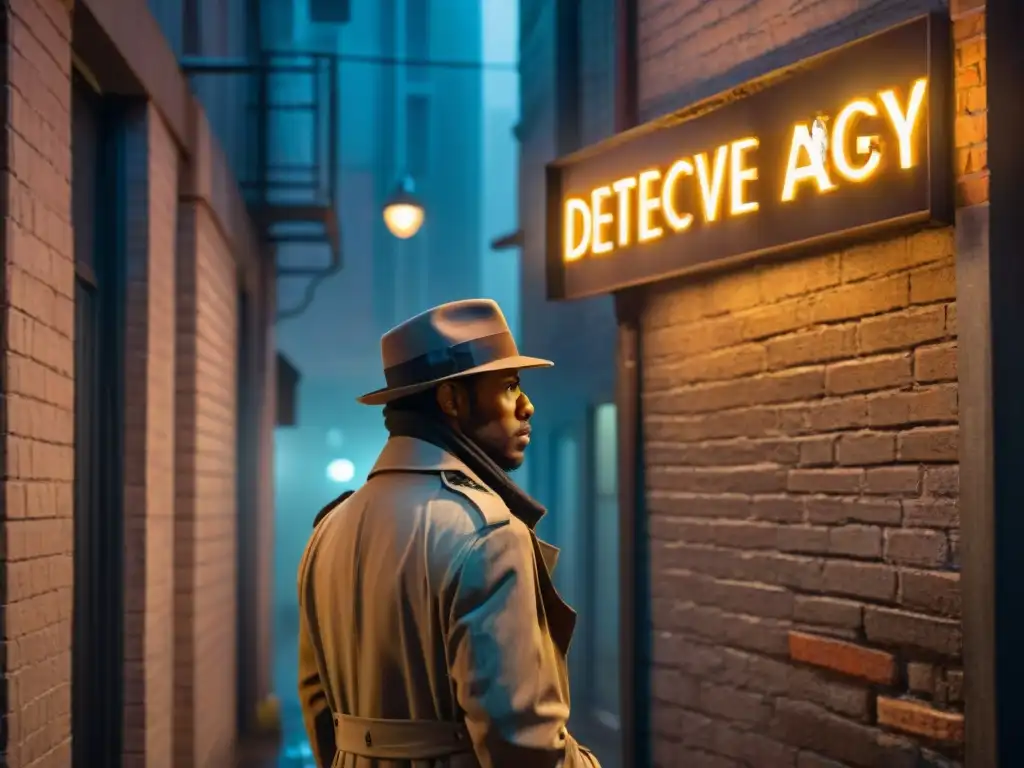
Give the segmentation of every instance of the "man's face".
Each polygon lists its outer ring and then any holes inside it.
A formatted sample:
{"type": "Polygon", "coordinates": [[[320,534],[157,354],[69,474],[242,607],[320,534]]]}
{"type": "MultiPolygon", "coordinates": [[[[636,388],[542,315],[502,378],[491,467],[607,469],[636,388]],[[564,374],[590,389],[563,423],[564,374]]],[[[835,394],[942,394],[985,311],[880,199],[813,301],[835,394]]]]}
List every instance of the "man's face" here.
{"type": "Polygon", "coordinates": [[[505,471],[512,471],[522,465],[526,448],[530,440],[530,421],[535,409],[521,388],[518,370],[480,373],[469,381],[452,388],[456,408],[453,414],[441,405],[455,421],[460,430],[472,440],[505,471]]]}

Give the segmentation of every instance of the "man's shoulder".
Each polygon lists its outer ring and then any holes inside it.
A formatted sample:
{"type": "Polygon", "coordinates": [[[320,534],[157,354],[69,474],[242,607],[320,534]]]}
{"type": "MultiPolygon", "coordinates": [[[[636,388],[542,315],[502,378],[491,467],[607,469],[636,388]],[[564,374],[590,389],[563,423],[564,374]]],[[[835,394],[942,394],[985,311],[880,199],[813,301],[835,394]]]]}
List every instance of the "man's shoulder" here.
{"type": "Polygon", "coordinates": [[[454,500],[477,517],[483,528],[507,524],[512,516],[505,502],[494,492],[465,473],[458,470],[442,470],[440,474],[440,481],[443,489],[437,498],[454,500]]]}
{"type": "Polygon", "coordinates": [[[396,471],[383,472],[372,476],[360,494],[368,506],[395,511],[419,508],[425,511],[432,525],[442,528],[455,528],[467,531],[479,530],[508,523],[511,517],[509,509],[498,495],[465,472],[448,469],[428,472],[396,471]]]}

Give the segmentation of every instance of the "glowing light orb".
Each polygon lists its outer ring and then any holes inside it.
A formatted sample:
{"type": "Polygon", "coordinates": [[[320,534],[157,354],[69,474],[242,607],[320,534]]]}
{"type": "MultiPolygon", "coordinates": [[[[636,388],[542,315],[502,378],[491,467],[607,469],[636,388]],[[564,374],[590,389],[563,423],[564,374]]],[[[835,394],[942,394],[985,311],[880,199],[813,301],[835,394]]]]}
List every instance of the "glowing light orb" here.
{"type": "Polygon", "coordinates": [[[328,464],[326,472],[328,479],[337,483],[345,483],[351,481],[354,476],[355,470],[354,464],[349,459],[336,459],[328,464]]]}

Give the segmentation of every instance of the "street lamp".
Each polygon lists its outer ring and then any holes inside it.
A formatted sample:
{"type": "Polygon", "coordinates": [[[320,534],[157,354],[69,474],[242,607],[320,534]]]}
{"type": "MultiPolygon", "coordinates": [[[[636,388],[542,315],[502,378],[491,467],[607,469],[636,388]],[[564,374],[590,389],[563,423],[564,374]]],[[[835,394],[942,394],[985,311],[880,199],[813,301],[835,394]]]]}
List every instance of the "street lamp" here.
{"type": "Polygon", "coordinates": [[[399,239],[407,239],[412,237],[418,232],[422,225],[425,217],[425,212],[423,206],[415,196],[415,184],[413,178],[409,175],[405,175],[399,182],[395,190],[385,203],[383,210],[383,218],[390,232],[399,239]]]}

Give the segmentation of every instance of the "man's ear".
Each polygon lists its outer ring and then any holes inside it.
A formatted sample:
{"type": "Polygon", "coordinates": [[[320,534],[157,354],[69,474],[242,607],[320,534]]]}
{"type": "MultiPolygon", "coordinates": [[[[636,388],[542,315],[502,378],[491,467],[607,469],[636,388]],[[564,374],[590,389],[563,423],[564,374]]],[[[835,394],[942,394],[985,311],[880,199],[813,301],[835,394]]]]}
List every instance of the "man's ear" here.
{"type": "Polygon", "coordinates": [[[459,414],[459,404],[458,389],[453,382],[444,382],[437,387],[436,394],[438,406],[444,415],[450,418],[458,418],[459,414]]]}

